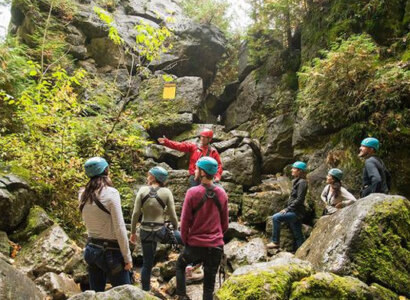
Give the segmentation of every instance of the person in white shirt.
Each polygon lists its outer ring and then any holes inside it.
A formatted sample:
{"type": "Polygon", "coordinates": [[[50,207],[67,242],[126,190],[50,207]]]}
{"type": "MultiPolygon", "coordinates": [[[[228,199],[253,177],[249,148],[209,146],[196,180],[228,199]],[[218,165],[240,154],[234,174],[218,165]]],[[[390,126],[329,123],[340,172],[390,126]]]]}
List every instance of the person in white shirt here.
{"type": "Polygon", "coordinates": [[[341,181],[343,177],[343,173],[340,169],[334,168],[329,171],[326,180],[327,184],[323,190],[321,196],[322,201],[324,201],[326,208],[325,214],[332,214],[342,208],[350,205],[354,203],[356,199],[348,190],[343,187],[341,181]]]}
{"type": "Polygon", "coordinates": [[[132,259],[129,247],[125,223],[123,218],[119,192],[114,187],[108,175],[108,164],[104,158],[98,157],[94,157],[86,161],[84,166],[86,174],[90,179],[85,188],[80,191],[79,197],[81,214],[86,226],[88,235],[87,244],[84,251],[84,259],[88,265],[89,280],[91,289],[97,292],[104,291],[107,279],[109,279],[112,286],[117,286],[127,284],[131,284],[130,271],[132,268],[132,259]]]}

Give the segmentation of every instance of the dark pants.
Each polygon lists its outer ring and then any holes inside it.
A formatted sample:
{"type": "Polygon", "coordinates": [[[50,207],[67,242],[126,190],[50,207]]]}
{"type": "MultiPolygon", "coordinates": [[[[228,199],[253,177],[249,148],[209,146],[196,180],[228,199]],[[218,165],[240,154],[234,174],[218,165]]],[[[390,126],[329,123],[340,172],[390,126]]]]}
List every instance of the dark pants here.
{"type": "MultiPolygon", "coordinates": [[[[155,241],[141,241],[143,257],[143,263],[141,271],[141,280],[142,288],[145,292],[150,290],[150,281],[152,269],[154,265],[154,260],[157,246],[157,242],[155,241]]],[[[182,244],[182,239],[179,231],[174,231],[174,234],[178,244],[182,244]]]]}
{"type": "Polygon", "coordinates": [[[176,290],[176,294],[181,296],[186,295],[185,269],[188,264],[202,262],[204,269],[203,296],[203,300],[212,300],[215,284],[215,280],[216,276],[223,252],[223,248],[218,248],[196,247],[186,246],[183,253],[179,257],[177,262],[176,271],[177,286],[176,290]]]}
{"type": "Polygon", "coordinates": [[[90,286],[90,289],[97,292],[104,291],[107,279],[110,281],[113,287],[126,284],[131,284],[130,272],[125,270],[124,269],[124,260],[120,251],[120,250],[104,250],[95,246],[87,245],[84,251],[84,258],[88,266],[88,270],[90,286]]]}
{"type": "Polygon", "coordinates": [[[286,212],[285,214],[277,213],[273,215],[273,226],[272,241],[279,245],[280,241],[280,232],[281,222],[286,222],[289,226],[295,239],[296,247],[296,249],[300,247],[303,243],[304,239],[302,231],[302,225],[299,219],[295,213],[293,212],[286,212]]]}

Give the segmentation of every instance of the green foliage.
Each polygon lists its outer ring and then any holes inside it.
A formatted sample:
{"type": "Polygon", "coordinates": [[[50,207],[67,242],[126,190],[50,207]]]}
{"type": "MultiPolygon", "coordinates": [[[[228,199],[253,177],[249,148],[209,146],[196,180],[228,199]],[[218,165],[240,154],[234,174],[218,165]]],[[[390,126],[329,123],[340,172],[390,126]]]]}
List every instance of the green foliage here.
{"type": "Polygon", "coordinates": [[[168,43],[168,39],[172,36],[172,32],[164,25],[163,25],[158,28],[153,27],[146,22],[141,21],[140,24],[136,25],[136,29],[138,33],[136,37],[136,44],[134,48],[140,56],[144,58],[148,62],[155,60],[160,58],[161,54],[165,53],[171,50],[173,46],[171,43],[168,43]]]}
{"type": "Polygon", "coordinates": [[[303,0],[260,0],[258,1],[249,1],[252,6],[252,18],[254,22],[250,27],[247,33],[248,46],[251,60],[253,64],[258,65],[264,62],[271,52],[283,46],[287,48],[291,47],[292,32],[296,30],[304,15],[305,9],[303,0]]]}
{"type": "Polygon", "coordinates": [[[371,116],[368,122],[372,124],[383,122],[387,130],[399,128],[401,120],[399,113],[410,93],[410,72],[400,64],[382,61],[379,56],[379,50],[370,37],[366,35],[353,36],[339,44],[333,44],[331,50],[323,52],[324,59],[313,59],[310,65],[304,66],[298,74],[299,78],[300,90],[297,99],[300,111],[304,116],[321,124],[325,127],[340,128],[353,122],[363,120],[371,116]]]}
{"type": "Polygon", "coordinates": [[[221,0],[183,0],[182,6],[186,14],[193,19],[200,23],[213,24],[219,28],[227,35],[229,27],[229,20],[227,16],[227,11],[230,6],[229,2],[221,0]]]}
{"type": "Polygon", "coordinates": [[[120,45],[125,44],[123,40],[120,36],[117,29],[114,24],[114,20],[112,16],[107,12],[101,8],[97,7],[93,7],[94,11],[103,22],[108,26],[109,30],[108,36],[116,45],[120,45]]]}

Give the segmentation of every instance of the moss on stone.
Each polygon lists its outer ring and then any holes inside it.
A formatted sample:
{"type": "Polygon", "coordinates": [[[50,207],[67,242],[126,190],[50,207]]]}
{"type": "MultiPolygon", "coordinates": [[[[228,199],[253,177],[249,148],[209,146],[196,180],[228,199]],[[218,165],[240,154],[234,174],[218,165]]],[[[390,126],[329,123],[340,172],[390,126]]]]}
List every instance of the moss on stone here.
{"type": "Polygon", "coordinates": [[[395,300],[399,299],[399,296],[397,294],[390,290],[378,284],[374,283],[370,286],[371,290],[372,295],[373,294],[375,299],[391,300],[395,300]]]}
{"type": "Polygon", "coordinates": [[[299,282],[293,283],[291,295],[289,299],[296,299],[300,300],[311,299],[335,299],[346,300],[350,299],[354,300],[365,299],[372,299],[368,286],[354,277],[342,277],[329,273],[318,273],[303,279],[299,282]]]}
{"type": "Polygon", "coordinates": [[[223,300],[236,300],[279,299],[288,299],[290,292],[292,282],[297,281],[311,274],[311,269],[298,266],[294,264],[290,264],[276,267],[273,267],[269,270],[258,271],[247,274],[237,276],[233,276],[228,279],[216,293],[217,298],[223,300]]]}
{"type": "Polygon", "coordinates": [[[355,251],[353,258],[353,263],[356,270],[353,272],[362,280],[368,282],[376,282],[400,294],[410,297],[410,268],[408,263],[410,260],[410,204],[408,199],[398,197],[395,201],[386,201],[376,205],[374,213],[367,217],[365,221],[365,225],[358,239],[359,247],[354,247],[355,251]]]}

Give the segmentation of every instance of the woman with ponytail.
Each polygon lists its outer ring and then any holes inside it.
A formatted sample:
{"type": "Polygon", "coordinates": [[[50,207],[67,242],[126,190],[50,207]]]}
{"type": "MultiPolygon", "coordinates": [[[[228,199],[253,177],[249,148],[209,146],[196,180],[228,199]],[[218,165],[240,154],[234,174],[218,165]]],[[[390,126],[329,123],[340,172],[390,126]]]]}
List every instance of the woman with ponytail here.
{"type": "Polygon", "coordinates": [[[343,177],[343,173],[340,169],[334,168],[329,171],[326,180],[327,185],[325,187],[321,195],[321,199],[326,205],[326,209],[325,214],[331,214],[335,213],[339,209],[345,207],[352,204],[356,201],[356,198],[342,186],[342,182],[341,181],[343,177]]]}
{"type": "Polygon", "coordinates": [[[105,290],[105,285],[108,278],[112,286],[117,286],[131,283],[130,272],[132,268],[132,260],[128,242],[127,234],[122,212],[119,192],[114,187],[108,175],[108,163],[104,158],[98,157],[94,157],[86,161],[84,166],[86,174],[90,179],[85,188],[80,191],[80,210],[87,229],[88,235],[87,244],[84,251],[84,258],[88,265],[89,280],[91,289],[97,292],[105,290]]]}

